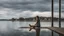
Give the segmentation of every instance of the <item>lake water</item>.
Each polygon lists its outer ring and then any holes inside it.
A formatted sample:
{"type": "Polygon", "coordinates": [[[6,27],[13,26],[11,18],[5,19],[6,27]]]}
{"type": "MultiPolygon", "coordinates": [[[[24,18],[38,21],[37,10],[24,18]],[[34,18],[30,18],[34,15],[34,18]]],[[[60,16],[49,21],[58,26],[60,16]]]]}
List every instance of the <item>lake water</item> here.
{"type": "MultiPolygon", "coordinates": [[[[35,22],[31,22],[21,21],[22,22],[17,21],[11,22],[13,21],[0,21],[0,36],[36,36],[36,34],[35,30],[29,31],[29,28],[25,29],[27,28],[21,29],[23,28],[18,28],[21,27],[29,27],[29,24],[35,24],[35,22]]],[[[40,34],[40,36],[51,36],[51,30],[47,29],[41,29],[40,34]]],[[[51,22],[41,22],[41,27],[51,27],[51,22]]],[[[58,27],[58,22],[54,22],[54,26],[57,27],[58,27]]],[[[61,22],[62,29],[64,26],[64,22],[61,22]]],[[[58,34],[54,32],[54,36],[58,36],[58,34]]]]}

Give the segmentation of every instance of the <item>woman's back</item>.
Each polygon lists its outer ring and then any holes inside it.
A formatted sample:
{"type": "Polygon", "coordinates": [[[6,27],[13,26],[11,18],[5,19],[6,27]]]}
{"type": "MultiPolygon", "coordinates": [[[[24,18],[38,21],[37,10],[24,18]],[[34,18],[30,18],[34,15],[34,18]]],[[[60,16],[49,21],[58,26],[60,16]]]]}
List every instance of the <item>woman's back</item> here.
{"type": "Polygon", "coordinates": [[[36,16],[36,22],[35,26],[40,27],[40,20],[39,16],[36,16]]]}

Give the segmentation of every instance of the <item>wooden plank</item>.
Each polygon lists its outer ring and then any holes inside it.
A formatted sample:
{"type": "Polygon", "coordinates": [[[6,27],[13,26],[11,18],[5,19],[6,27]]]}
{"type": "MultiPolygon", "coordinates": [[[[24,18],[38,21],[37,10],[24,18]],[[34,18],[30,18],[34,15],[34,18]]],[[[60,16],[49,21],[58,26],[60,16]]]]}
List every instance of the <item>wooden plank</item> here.
{"type": "Polygon", "coordinates": [[[53,27],[49,27],[47,28],[59,34],[64,36],[64,28],[53,27]]]}
{"type": "MultiPolygon", "coordinates": [[[[42,30],[42,28],[47,29],[49,28],[47,27],[40,27],[42,30]]],[[[29,27],[19,27],[22,28],[31,28],[29,27]]]]}

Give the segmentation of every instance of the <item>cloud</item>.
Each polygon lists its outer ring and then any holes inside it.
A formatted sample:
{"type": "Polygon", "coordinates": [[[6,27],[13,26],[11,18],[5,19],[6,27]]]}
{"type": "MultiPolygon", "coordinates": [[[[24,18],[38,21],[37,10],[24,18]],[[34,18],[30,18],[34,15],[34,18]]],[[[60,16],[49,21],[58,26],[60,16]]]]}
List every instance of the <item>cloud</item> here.
{"type": "MultiPolygon", "coordinates": [[[[47,17],[51,17],[51,12],[43,12],[35,11],[31,11],[27,10],[29,11],[24,11],[20,13],[15,14],[18,16],[16,17],[22,17],[26,18],[30,17],[34,17],[38,15],[38,16],[47,17]]],[[[54,17],[60,18],[59,17],[59,13],[58,12],[54,12],[54,17]]],[[[62,18],[64,18],[63,14],[64,16],[64,12],[62,12],[61,15],[62,18]]]]}
{"type": "MultiPolygon", "coordinates": [[[[29,17],[38,15],[41,16],[48,16],[46,17],[50,16],[51,11],[50,13],[51,9],[51,0],[0,0],[0,18],[6,18],[19,17],[17,18],[21,17],[29,17]],[[36,15],[36,13],[37,13],[37,14],[36,15]],[[28,15],[29,16],[27,16],[27,15],[28,15]]],[[[58,0],[54,0],[54,12],[58,12],[59,7],[58,9],[59,6],[58,5],[58,0]]],[[[64,0],[62,0],[62,14],[64,11],[64,1],[63,3],[64,0]]],[[[57,15],[58,15],[58,14],[57,13],[57,15]]]]}
{"type": "MultiPolygon", "coordinates": [[[[26,18],[30,17],[34,17],[38,15],[39,16],[47,17],[51,17],[51,11],[47,11],[41,12],[43,11],[39,12],[41,11],[32,11],[28,10],[26,11],[14,10],[14,11],[10,9],[6,8],[2,9],[0,11],[0,19],[8,19],[9,17],[9,19],[13,18],[17,18],[22,17],[26,18]]],[[[58,12],[54,12],[54,17],[59,17],[58,12]]],[[[64,18],[63,14],[64,16],[64,12],[60,13],[62,14],[62,18],[64,18]]]]}
{"type": "MultiPolygon", "coordinates": [[[[12,9],[16,10],[20,10],[24,11],[28,10],[35,11],[51,11],[51,0],[0,0],[0,7],[12,9]]],[[[59,1],[58,0],[54,0],[54,8],[55,10],[54,11],[58,12],[58,8],[59,6],[58,5],[59,1]]],[[[62,6],[64,6],[64,0],[62,0],[62,6]]],[[[62,11],[64,11],[64,8],[62,8],[62,11]]]]}
{"type": "Polygon", "coordinates": [[[51,7],[50,3],[51,4],[50,0],[11,0],[13,1],[9,0],[5,0],[7,1],[1,1],[0,3],[0,7],[8,8],[17,10],[21,10],[26,11],[26,10],[37,11],[50,11],[50,5],[51,7]]]}

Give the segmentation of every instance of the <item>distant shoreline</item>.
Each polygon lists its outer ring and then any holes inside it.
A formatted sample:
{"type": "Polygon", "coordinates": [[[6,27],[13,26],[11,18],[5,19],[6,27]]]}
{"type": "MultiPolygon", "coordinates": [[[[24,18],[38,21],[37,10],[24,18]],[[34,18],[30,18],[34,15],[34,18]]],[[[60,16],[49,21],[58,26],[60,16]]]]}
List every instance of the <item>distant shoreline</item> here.
{"type": "MultiPolygon", "coordinates": [[[[0,20],[1,21],[10,21],[14,22],[15,21],[9,20],[0,20]]],[[[50,21],[39,21],[42,22],[52,22],[50,21]]],[[[37,22],[35,21],[25,21],[28,22],[37,22]]],[[[21,22],[26,22],[24,21],[18,21],[21,22]]],[[[58,21],[53,21],[56,22],[60,22],[58,21]]],[[[63,22],[64,22],[64,21],[60,21],[63,22]]]]}
{"type": "MultiPolygon", "coordinates": [[[[27,22],[30,21],[28,22],[32,21],[36,21],[35,17],[31,17],[27,18],[19,17],[20,18],[16,18],[6,19],[0,19],[0,21],[25,21],[27,22]]],[[[40,21],[45,22],[51,22],[52,18],[53,17],[40,17],[40,21]]],[[[59,21],[59,18],[54,17],[53,20],[54,22],[59,21]]],[[[64,21],[64,18],[61,18],[61,21],[64,21]]]]}

